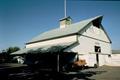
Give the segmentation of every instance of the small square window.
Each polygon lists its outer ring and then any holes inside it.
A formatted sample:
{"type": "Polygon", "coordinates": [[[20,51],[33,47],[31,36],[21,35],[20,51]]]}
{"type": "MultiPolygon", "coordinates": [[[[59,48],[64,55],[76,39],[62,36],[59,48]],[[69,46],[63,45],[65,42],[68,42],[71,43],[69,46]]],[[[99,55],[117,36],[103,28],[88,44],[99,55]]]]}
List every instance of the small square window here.
{"type": "Polygon", "coordinates": [[[95,46],[95,52],[101,52],[101,47],[99,46],[95,46]]]}
{"type": "Polygon", "coordinates": [[[108,57],[110,58],[111,56],[109,53],[108,57]]]}

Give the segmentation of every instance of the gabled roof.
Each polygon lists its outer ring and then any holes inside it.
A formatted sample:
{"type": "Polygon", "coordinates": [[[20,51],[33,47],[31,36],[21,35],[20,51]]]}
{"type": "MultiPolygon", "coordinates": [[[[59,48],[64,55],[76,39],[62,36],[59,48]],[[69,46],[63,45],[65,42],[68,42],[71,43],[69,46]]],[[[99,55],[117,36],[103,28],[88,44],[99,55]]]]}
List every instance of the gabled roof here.
{"type": "Polygon", "coordinates": [[[28,44],[38,42],[45,40],[47,40],[60,37],[69,35],[78,33],[79,31],[79,34],[82,30],[84,28],[91,22],[94,20],[99,19],[100,23],[101,21],[103,16],[96,16],[96,17],[81,21],[77,23],[72,24],[65,28],[60,28],[62,29],[58,28],[54,29],[43,33],[32,39],[25,44],[28,44]]]}

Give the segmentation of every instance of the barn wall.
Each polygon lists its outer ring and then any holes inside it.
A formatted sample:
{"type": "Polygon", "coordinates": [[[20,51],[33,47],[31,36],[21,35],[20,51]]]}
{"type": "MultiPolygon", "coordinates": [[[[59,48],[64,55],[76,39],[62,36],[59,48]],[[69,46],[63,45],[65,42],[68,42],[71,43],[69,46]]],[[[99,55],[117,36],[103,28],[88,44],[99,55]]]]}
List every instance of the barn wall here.
{"type": "Polygon", "coordinates": [[[37,47],[45,46],[50,45],[57,45],[58,43],[58,45],[62,43],[64,43],[75,42],[77,39],[76,35],[72,36],[71,36],[60,38],[55,39],[51,40],[44,41],[35,43],[29,44],[26,45],[26,48],[37,47]]]}
{"type": "Polygon", "coordinates": [[[98,39],[103,41],[110,42],[107,36],[102,28],[98,28],[92,25],[94,24],[91,23],[87,26],[90,26],[88,30],[87,28],[86,30],[82,35],[88,36],[93,38],[98,39]]]}
{"type": "Polygon", "coordinates": [[[106,65],[106,61],[107,63],[106,58],[108,58],[108,55],[104,55],[100,54],[99,57],[99,66],[101,66],[106,65]]]}
{"type": "Polygon", "coordinates": [[[79,55],[80,53],[79,58],[84,59],[86,60],[87,64],[87,65],[91,66],[95,66],[94,65],[96,62],[96,56],[94,47],[96,46],[100,46],[101,48],[101,53],[99,53],[99,63],[100,63],[99,65],[101,66],[106,64],[106,58],[108,58],[108,55],[111,54],[111,44],[109,40],[104,32],[105,31],[99,30],[97,30],[98,29],[97,28],[91,25],[88,26],[92,26],[86,30],[87,31],[82,34],[83,35],[78,35],[78,43],[75,45],[67,49],[66,50],[66,51],[77,52],[79,55]],[[96,30],[98,31],[96,31],[96,32],[92,30],[96,30]]]}
{"type": "Polygon", "coordinates": [[[120,54],[113,54],[107,58],[106,59],[107,62],[106,65],[111,66],[120,66],[120,54]]]}
{"type": "Polygon", "coordinates": [[[94,66],[95,63],[97,63],[96,60],[96,55],[94,54],[88,54],[89,58],[88,56],[87,63],[87,65],[90,66],[94,66]]]}
{"type": "Polygon", "coordinates": [[[109,43],[104,42],[93,39],[87,37],[81,36],[79,36],[78,41],[79,41],[78,45],[77,45],[73,47],[68,49],[68,51],[71,50],[69,51],[78,52],[80,54],[84,54],[95,53],[94,46],[100,46],[101,48],[101,54],[111,54],[111,44],[109,43]]]}
{"type": "Polygon", "coordinates": [[[70,50],[76,52],[80,53],[78,54],[83,54],[94,53],[95,51],[94,50],[94,46],[100,46],[101,48],[101,53],[104,54],[111,54],[111,44],[109,40],[103,30],[92,25],[92,23],[87,26],[91,26],[86,30],[85,29],[85,33],[84,31],[82,35],[78,35],[78,45],[73,47],[68,50],[69,51],[70,50]]]}
{"type": "Polygon", "coordinates": [[[111,54],[111,44],[109,43],[104,42],[93,39],[87,37],[81,36],[79,36],[78,39],[79,43],[78,43],[74,46],[67,49],[65,50],[68,51],[73,52],[71,51],[76,52],[79,54],[80,54],[79,57],[79,59],[85,59],[87,63],[88,66],[94,66],[95,63],[96,65],[96,56],[94,48],[94,46],[100,46],[101,48],[101,53],[99,53],[99,62],[100,64],[99,65],[101,66],[106,64],[106,58],[108,58],[108,55],[111,54]]]}

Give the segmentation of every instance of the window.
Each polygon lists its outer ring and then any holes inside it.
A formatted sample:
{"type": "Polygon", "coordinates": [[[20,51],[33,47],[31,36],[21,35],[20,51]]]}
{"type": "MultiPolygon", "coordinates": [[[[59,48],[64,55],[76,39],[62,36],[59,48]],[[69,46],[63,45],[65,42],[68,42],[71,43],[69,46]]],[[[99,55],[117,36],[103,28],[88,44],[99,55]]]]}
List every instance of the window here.
{"type": "Polygon", "coordinates": [[[108,57],[110,58],[111,56],[109,53],[108,57]]]}
{"type": "Polygon", "coordinates": [[[96,20],[95,20],[92,22],[93,26],[97,26],[95,27],[100,28],[100,23],[98,19],[96,20]]]}
{"type": "Polygon", "coordinates": [[[95,52],[101,52],[101,47],[99,46],[95,46],[95,52]]]}

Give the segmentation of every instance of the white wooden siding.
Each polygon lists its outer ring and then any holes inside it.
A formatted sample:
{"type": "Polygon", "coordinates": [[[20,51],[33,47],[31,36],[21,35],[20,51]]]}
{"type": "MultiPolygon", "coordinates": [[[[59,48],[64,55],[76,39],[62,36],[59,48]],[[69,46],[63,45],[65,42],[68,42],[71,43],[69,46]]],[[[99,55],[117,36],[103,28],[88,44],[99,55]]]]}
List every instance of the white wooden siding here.
{"type": "Polygon", "coordinates": [[[99,64],[100,66],[105,65],[107,60],[105,59],[108,58],[108,54],[111,54],[111,44],[109,40],[106,35],[102,29],[97,28],[91,24],[89,25],[87,25],[91,27],[87,29],[83,34],[78,36],[78,45],[74,46],[75,47],[71,47],[67,49],[66,50],[66,51],[77,52],[78,54],[82,54],[80,55],[79,56],[80,59],[85,59],[87,63],[88,66],[95,66],[93,65],[97,63],[96,60],[96,56],[94,47],[96,46],[100,46],[101,48],[101,53],[99,55],[99,64]]]}
{"type": "Polygon", "coordinates": [[[111,66],[120,66],[120,54],[111,54],[111,56],[106,58],[106,65],[111,66]]]}
{"type": "Polygon", "coordinates": [[[88,36],[93,38],[98,39],[103,41],[110,42],[107,36],[104,31],[100,28],[98,28],[92,25],[92,23],[91,23],[87,26],[90,26],[82,35],[88,36]]]}
{"type": "Polygon", "coordinates": [[[75,42],[77,40],[77,36],[75,35],[73,36],[71,36],[59,38],[45,41],[35,43],[29,44],[26,45],[26,48],[37,47],[45,46],[50,45],[57,45],[58,43],[58,45],[62,43],[64,43],[75,42]]]}
{"type": "Polygon", "coordinates": [[[78,52],[80,54],[84,54],[95,53],[94,46],[100,46],[101,48],[101,54],[111,54],[111,44],[109,43],[104,42],[93,39],[87,37],[81,36],[79,36],[78,41],[79,41],[78,45],[72,48],[73,49],[69,48],[66,50],[69,51],[69,50],[74,52],[78,52]]]}
{"type": "Polygon", "coordinates": [[[77,52],[80,54],[85,54],[92,53],[96,52],[94,50],[94,46],[100,46],[101,48],[101,53],[104,54],[111,54],[111,44],[108,38],[103,30],[92,25],[92,23],[87,26],[90,26],[85,32],[84,31],[82,35],[79,35],[78,39],[79,45],[73,48],[72,51],[77,52]]]}

